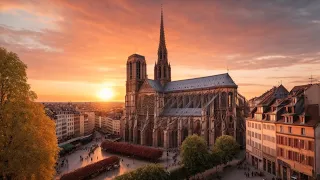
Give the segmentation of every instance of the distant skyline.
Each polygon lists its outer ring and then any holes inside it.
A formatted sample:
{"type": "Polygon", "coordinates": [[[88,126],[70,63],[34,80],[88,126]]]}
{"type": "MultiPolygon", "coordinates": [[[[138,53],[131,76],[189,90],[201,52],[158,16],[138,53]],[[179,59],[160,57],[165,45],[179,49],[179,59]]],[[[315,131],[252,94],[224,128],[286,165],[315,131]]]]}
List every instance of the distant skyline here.
{"type": "Polygon", "coordinates": [[[103,88],[109,88],[113,90],[114,96],[109,102],[124,101],[125,92],[126,62],[128,57],[135,52],[146,57],[148,77],[153,80],[153,69],[157,56],[160,26],[160,10],[163,3],[164,20],[168,57],[172,70],[172,80],[185,79],[224,73],[228,72],[239,87],[239,92],[248,99],[260,95],[272,87],[282,83],[289,90],[296,85],[308,84],[312,75],[315,81],[320,82],[320,1],[314,1],[250,1],[206,1],[153,1],[141,0],[93,1],[79,0],[75,1],[59,0],[36,0],[32,1],[10,0],[3,0],[0,4],[0,45],[18,54],[21,60],[28,65],[28,82],[38,96],[38,101],[60,101],[85,102],[101,101],[97,95],[103,88]]]}

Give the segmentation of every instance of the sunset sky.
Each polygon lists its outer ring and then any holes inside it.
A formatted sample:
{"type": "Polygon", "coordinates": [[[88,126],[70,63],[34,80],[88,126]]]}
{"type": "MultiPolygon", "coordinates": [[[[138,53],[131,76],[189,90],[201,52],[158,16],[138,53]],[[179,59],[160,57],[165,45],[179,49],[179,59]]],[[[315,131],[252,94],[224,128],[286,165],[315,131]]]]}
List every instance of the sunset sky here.
{"type": "Polygon", "coordinates": [[[183,79],[225,73],[229,68],[229,73],[238,86],[239,92],[248,98],[257,96],[281,82],[289,91],[293,86],[309,83],[311,74],[320,81],[320,1],[271,1],[250,0],[234,1],[196,1],[186,0],[182,1],[128,0],[91,1],[85,0],[0,0],[0,46],[17,53],[23,62],[28,65],[28,81],[33,89],[38,95],[38,101],[100,101],[96,94],[104,88],[111,88],[116,95],[109,101],[123,101],[125,93],[125,67],[128,56],[134,53],[144,55],[148,64],[147,69],[149,78],[153,78],[153,69],[157,54],[159,36],[161,3],[163,4],[164,18],[164,23],[169,60],[171,64],[173,80],[183,79]]]}

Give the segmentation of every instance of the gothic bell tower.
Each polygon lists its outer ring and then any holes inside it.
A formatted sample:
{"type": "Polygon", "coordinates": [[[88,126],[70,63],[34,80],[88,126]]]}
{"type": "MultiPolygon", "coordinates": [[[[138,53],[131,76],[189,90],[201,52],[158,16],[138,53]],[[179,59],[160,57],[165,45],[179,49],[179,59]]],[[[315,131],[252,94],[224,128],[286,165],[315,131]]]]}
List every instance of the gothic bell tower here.
{"type": "Polygon", "coordinates": [[[168,56],[165,39],[164,25],[163,20],[163,12],[161,7],[161,13],[160,32],[160,38],[158,50],[158,59],[156,63],[155,62],[154,73],[154,79],[160,81],[160,83],[164,86],[166,83],[171,81],[171,67],[169,62],[168,64],[168,56]]]}
{"type": "Polygon", "coordinates": [[[136,108],[137,102],[138,92],[147,77],[147,73],[145,57],[137,54],[132,54],[134,55],[129,56],[127,62],[127,71],[126,86],[125,107],[126,118],[125,119],[123,132],[124,134],[124,140],[127,141],[133,141],[134,133],[133,128],[134,130],[134,119],[136,116],[136,108]]]}

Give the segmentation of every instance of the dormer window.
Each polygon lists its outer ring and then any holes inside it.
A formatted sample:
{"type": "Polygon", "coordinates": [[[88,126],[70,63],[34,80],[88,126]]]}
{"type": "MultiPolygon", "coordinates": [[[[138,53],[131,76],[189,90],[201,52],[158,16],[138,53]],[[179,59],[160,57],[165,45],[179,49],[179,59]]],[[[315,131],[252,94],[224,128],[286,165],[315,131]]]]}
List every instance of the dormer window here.
{"type": "Polygon", "coordinates": [[[288,118],[288,123],[293,123],[293,118],[294,117],[290,116],[288,118]]]}
{"type": "Polygon", "coordinates": [[[304,116],[300,116],[300,122],[301,124],[305,124],[305,117],[304,116]]]}
{"type": "Polygon", "coordinates": [[[288,123],[288,119],[287,121],[288,117],[284,116],[284,119],[285,123],[288,123]]]}

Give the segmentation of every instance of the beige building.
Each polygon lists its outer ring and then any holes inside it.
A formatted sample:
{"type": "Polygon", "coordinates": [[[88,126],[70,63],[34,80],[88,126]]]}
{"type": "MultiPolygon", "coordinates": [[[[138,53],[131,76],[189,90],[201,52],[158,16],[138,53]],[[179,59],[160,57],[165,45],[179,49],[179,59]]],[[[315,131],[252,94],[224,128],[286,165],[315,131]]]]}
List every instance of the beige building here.
{"type": "Polygon", "coordinates": [[[120,120],[112,120],[112,134],[119,135],[120,135],[120,120]]]}
{"type": "Polygon", "coordinates": [[[247,132],[246,141],[246,149],[247,161],[252,165],[261,170],[263,170],[271,174],[276,175],[276,139],[275,126],[276,118],[279,113],[279,107],[281,104],[281,99],[286,97],[288,94],[288,92],[284,86],[281,85],[277,87],[274,87],[263,94],[259,97],[254,98],[249,101],[251,106],[250,108],[251,110],[250,117],[246,119],[246,128],[247,132]]]}
{"type": "Polygon", "coordinates": [[[96,128],[100,129],[102,126],[102,116],[95,116],[95,128],[96,128]]]}
{"type": "Polygon", "coordinates": [[[84,134],[87,135],[92,134],[94,130],[95,122],[95,113],[93,112],[84,112],[84,134]]]}
{"type": "Polygon", "coordinates": [[[80,121],[79,119],[80,123],[80,126],[79,124],[80,128],[80,136],[84,136],[85,132],[84,134],[85,130],[84,132],[84,115],[82,114],[80,114],[80,121]]]}

